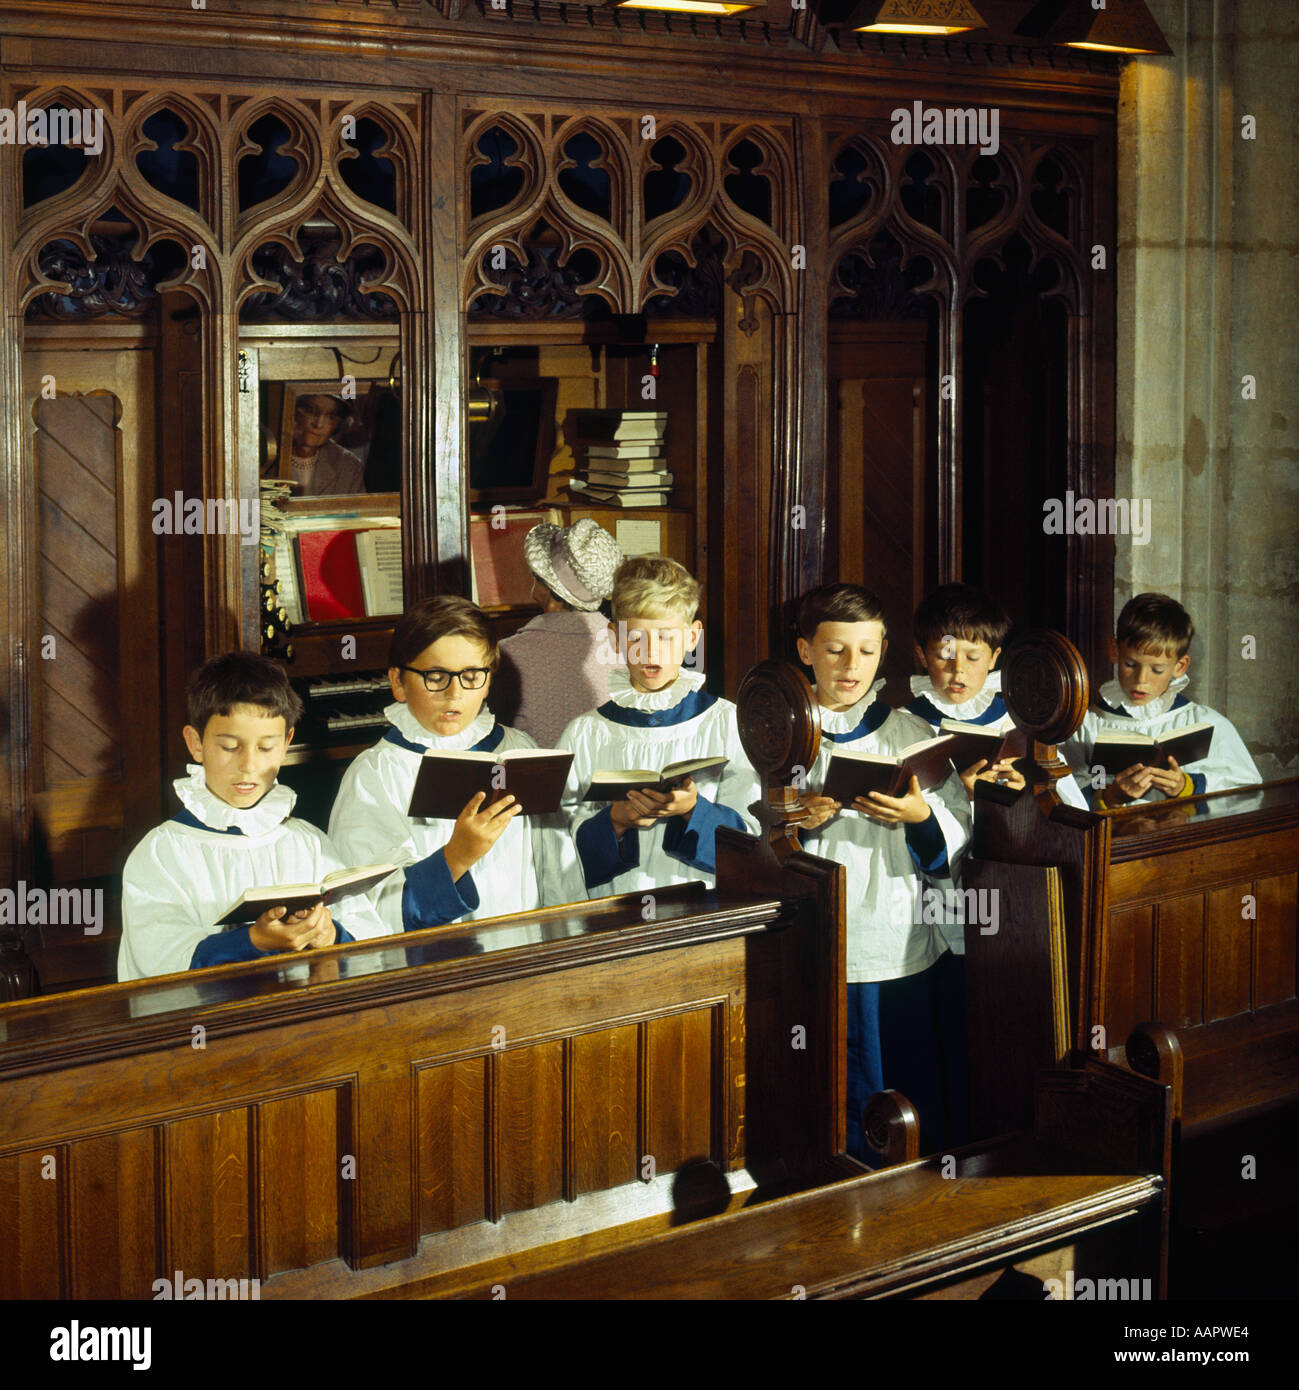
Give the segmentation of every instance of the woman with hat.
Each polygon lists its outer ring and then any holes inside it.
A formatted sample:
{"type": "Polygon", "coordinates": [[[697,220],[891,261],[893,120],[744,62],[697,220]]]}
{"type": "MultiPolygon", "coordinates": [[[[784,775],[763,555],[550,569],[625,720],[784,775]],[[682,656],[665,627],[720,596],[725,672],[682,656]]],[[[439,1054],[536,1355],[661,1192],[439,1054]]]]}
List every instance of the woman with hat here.
{"type": "Polygon", "coordinates": [[[545,522],[533,528],[525,539],[525,558],[534,576],[533,599],[541,603],[542,613],[500,644],[501,664],[493,690],[493,706],[501,719],[534,738],[540,748],[552,747],[570,720],[608,700],[608,673],[615,656],[608,637],[607,619],[599,607],[612,591],[613,576],[624,557],[614,538],[593,520],[584,518],[568,529],[545,522]]]}

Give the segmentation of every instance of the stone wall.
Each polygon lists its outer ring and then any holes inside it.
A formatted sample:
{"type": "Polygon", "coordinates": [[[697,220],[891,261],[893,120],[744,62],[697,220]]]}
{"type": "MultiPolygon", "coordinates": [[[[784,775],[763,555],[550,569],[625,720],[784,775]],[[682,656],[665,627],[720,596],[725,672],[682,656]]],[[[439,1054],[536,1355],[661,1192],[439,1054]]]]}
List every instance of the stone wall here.
{"type": "Polygon", "coordinates": [[[1189,693],[1229,714],[1267,777],[1299,769],[1299,429],[1299,6],[1292,0],[1146,0],[1175,53],[1171,58],[1134,60],[1125,66],[1120,109],[1118,258],[1119,291],[1116,495],[1152,499],[1152,535],[1145,547],[1117,536],[1115,612],[1133,593],[1155,588],[1178,596],[1196,621],[1189,693]],[[1253,139],[1245,138],[1244,117],[1254,117],[1253,139]],[[1252,400],[1241,378],[1254,377],[1252,400]]]}

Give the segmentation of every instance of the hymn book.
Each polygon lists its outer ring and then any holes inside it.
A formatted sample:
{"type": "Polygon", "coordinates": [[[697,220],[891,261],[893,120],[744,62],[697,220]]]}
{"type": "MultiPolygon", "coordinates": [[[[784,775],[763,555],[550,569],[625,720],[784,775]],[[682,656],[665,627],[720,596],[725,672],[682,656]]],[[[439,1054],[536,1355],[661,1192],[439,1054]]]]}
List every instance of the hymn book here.
{"type": "Polygon", "coordinates": [[[1109,776],[1115,776],[1137,763],[1166,770],[1168,757],[1173,757],[1180,767],[1199,761],[1207,756],[1212,743],[1213,727],[1211,723],[1200,723],[1180,728],[1156,739],[1146,734],[1109,731],[1098,733],[1090,760],[1092,766],[1101,766],[1109,776]]]}
{"type": "Polygon", "coordinates": [[[340,898],[364,892],[394,872],[397,866],[385,863],[356,868],[337,870],[328,874],[317,884],[287,884],[247,890],[216,922],[215,926],[238,925],[254,922],[271,908],[284,907],[286,911],[284,920],[323,901],[328,905],[340,898]]]}
{"type": "Polygon", "coordinates": [[[944,734],[908,745],[893,756],[835,748],[821,794],[848,807],[856,797],[875,792],[891,797],[906,796],[912,774],[917,777],[921,790],[927,790],[943,782],[950,774],[951,749],[956,743],[956,735],[944,734]]]}
{"type": "Polygon", "coordinates": [[[952,763],[960,772],[985,759],[989,766],[1001,761],[1018,759],[1026,755],[1028,749],[1026,735],[1015,726],[1003,732],[994,732],[989,727],[950,719],[942,719],[939,730],[956,736],[956,740],[949,755],[952,763]]]}
{"type": "Polygon", "coordinates": [[[480,811],[506,796],[513,796],[525,815],[539,815],[558,811],[573,755],[570,751],[525,748],[506,751],[429,752],[423,756],[406,814],[413,818],[456,820],[474,795],[479,792],[486,793],[480,811]]]}
{"type": "Polygon", "coordinates": [[[645,769],[595,770],[583,799],[587,801],[618,801],[624,799],[629,791],[652,791],[668,793],[681,786],[698,772],[719,770],[727,765],[729,759],[718,757],[682,760],[669,764],[661,773],[645,769]]]}

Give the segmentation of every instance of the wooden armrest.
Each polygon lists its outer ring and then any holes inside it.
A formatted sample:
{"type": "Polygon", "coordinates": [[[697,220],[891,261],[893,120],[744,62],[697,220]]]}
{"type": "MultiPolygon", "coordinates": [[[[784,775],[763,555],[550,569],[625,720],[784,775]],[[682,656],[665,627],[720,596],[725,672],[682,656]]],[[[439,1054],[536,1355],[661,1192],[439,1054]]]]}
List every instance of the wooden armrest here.
{"type": "Polygon", "coordinates": [[[862,1124],[866,1140],[872,1149],[883,1157],[887,1166],[914,1161],[919,1158],[919,1122],[917,1113],[906,1097],[896,1090],[885,1090],[872,1096],[863,1108],[862,1124]]]}

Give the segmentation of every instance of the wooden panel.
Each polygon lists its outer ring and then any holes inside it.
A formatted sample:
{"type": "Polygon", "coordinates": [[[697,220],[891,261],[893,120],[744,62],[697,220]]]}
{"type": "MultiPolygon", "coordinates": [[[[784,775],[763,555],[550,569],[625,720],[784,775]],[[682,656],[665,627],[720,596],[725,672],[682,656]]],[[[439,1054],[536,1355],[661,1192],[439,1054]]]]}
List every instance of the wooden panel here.
{"type": "Polygon", "coordinates": [[[1100,1018],[1106,1029],[1105,1049],[1121,1047],[1132,1028],[1154,1016],[1152,956],[1153,944],[1153,911],[1148,906],[1110,913],[1107,921],[1100,1018]]]}
{"type": "Polygon", "coordinates": [[[73,1262],[72,1297],[93,1299],[149,1298],[161,1265],[157,1214],[160,1190],[157,1167],[160,1133],[152,1127],[117,1132],[81,1140],[69,1146],[73,1262]]]}
{"type": "MultiPolygon", "coordinates": [[[[259,1106],[260,1140],[258,1148],[264,1276],[284,1270],[301,1268],[340,1256],[340,1197],[342,1145],[339,1090],[328,1088],[274,1100],[259,1106]]],[[[349,1178],[341,1190],[352,1191],[355,1179],[349,1178]]]]}
{"type": "Polygon", "coordinates": [[[656,1173],[671,1172],[688,1160],[709,1157],[720,1160],[724,1157],[714,1146],[714,1124],[722,1099],[720,1079],[715,1073],[713,1053],[714,1010],[699,1009],[647,1021],[644,1027],[646,1064],[648,1129],[646,1153],[654,1159],[656,1173]]]}
{"type": "Polygon", "coordinates": [[[420,1068],[416,1074],[418,1218],[420,1236],[484,1219],[487,1214],[487,1134],[489,1058],[479,1057],[420,1068]]]}
{"type": "Polygon", "coordinates": [[[59,1145],[0,1157],[0,1232],[4,1233],[4,1258],[0,1260],[0,1296],[4,1298],[52,1299],[63,1296],[61,1267],[64,1239],[60,1200],[65,1181],[66,1151],[59,1145]],[[51,1176],[43,1176],[52,1157],[55,1166],[51,1176]]]}
{"type": "Polygon", "coordinates": [[[35,408],[37,477],[41,502],[41,633],[55,636],[56,655],[40,664],[45,684],[43,738],[57,772],[72,768],[82,777],[120,768],[117,648],[117,402],[109,395],[78,395],[38,401],[35,408]],[[80,654],[82,669],[64,671],[60,662],[80,654]]]}
{"type": "Polygon", "coordinates": [[[1297,901],[1298,874],[1290,873],[1257,881],[1254,887],[1258,917],[1256,931],[1255,971],[1253,992],[1255,1009],[1295,997],[1299,990],[1297,967],[1299,960],[1299,908],[1297,901]]]}
{"type": "MultiPolygon", "coordinates": [[[[1184,837],[1165,836],[1172,852],[1161,852],[1154,846],[1141,857],[1112,863],[1109,869],[1109,898],[1112,905],[1151,901],[1165,895],[1173,887],[1180,893],[1198,892],[1225,887],[1248,878],[1259,879],[1290,871],[1299,860],[1299,829],[1288,828],[1267,829],[1264,819],[1242,817],[1237,834],[1183,850],[1171,848],[1179,839],[1192,837],[1200,827],[1192,820],[1184,837]]],[[[1131,845],[1116,838],[1114,854],[1131,852],[1131,845]]],[[[1203,803],[1212,810],[1214,802],[1203,803]]]]}
{"type": "Polygon", "coordinates": [[[1204,966],[1205,898],[1200,895],[1188,895],[1161,902],[1155,907],[1154,969],[1154,1017],[1175,1028],[1204,1020],[1204,966]]]}
{"type": "Polygon", "coordinates": [[[1248,882],[1205,894],[1203,1011],[1205,1022],[1228,1017],[1250,1009],[1252,1001],[1252,961],[1255,923],[1242,915],[1244,900],[1252,891],[1252,885],[1248,882]]]}
{"type": "Polygon", "coordinates": [[[612,1187],[638,1179],[642,1151],[639,1121],[638,1028],[624,1027],[580,1035],[572,1041],[573,1069],[572,1092],[574,1176],[574,1192],[581,1193],[612,1187]]]}
{"type": "Polygon", "coordinates": [[[185,1277],[212,1278],[249,1277],[252,1252],[249,1109],[239,1107],[173,1121],[166,1126],[165,1150],[167,1205],[167,1248],[164,1270],[181,1271],[185,1277]]]}
{"type": "Polygon", "coordinates": [[[498,1071],[499,1099],[498,1177],[501,1213],[526,1210],[564,1197],[564,1045],[559,1041],[501,1051],[494,1059],[498,1071]]]}

